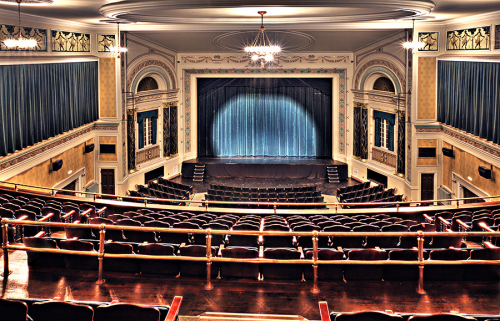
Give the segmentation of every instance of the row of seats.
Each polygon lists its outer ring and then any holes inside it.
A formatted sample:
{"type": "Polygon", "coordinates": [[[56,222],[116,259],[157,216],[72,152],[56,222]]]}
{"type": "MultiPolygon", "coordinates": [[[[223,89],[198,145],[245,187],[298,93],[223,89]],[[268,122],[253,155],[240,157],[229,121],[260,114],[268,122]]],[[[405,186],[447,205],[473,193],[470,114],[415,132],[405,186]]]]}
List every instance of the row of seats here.
{"type": "Polygon", "coordinates": [[[338,196],[344,193],[349,193],[355,191],[361,190],[369,188],[371,183],[368,181],[362,183],[344,187],[337,188],[337,193],[336,195],[338,196]]]}
{"type": "MultiPolygon", "coordinates": [[[[386,193],[391,193],[390,189],[389,191],[380,192],[376,194],[373,194],[355,198],[353,199],[345,200],[344,204],[349,204],[350,202],[355,203],[365,203],[367,204],[353,205],[342,205],[343,208],[353,209],[370,208],[387,208],[394,207],[396,204],[389,204],[379,205],[376,203],[388,203],[403,202],[403,195],[400,194],[396,195],[392,195],[385,198],[386,193]]],[[[409,206],[409,202],[405,204],[400,204],[400,206],[409,206]]]]}
{"type": "Polygon", "coordinates": [[[185,200],[189,198],[189,194],[188,192],[178,193],[176,194],[169,192],[164,191],[160,189],[156,185],[152,184],[150,186],[140,185],[136,185],[136,186],[138,193],[152,197],[168,199],[176,199],[185,200]]]}
{"type": "Polygon", "coordinates": [[[156,179],[158,183],[165,186],[170,187],[177,189],[182,190],[189,192],[189,194],[193,194],[193,186],[180,183],[177,183],[170,180],[164,178],[164,177],[161,176],[156,179]]]}
{"type": "MultiPolygon", "coordinates": [[[[372,194],[376,194],[376,193],[384,191],[384,186],[382,185],[376,185],[376,186],[360,189],[354,191],[341,193],[342,194],[337,194],[337,196],[340,202],[344,202],[344,200],[346,200],[364,196],[372,194]]],[[[393,192],[392,195],[394,194],[393,192]]]]}
{"type": "Polygon", "coordinates": [[[324,196],[319,196],[282,198],[251,198],[244,196],[225,196],[208,194],[204,196],[206,201],[233,202],[236,204],[210,204],[214,207],[233,208],[242,208],[265,209],[274,208],[274,205],[257,204],[259,202],[268,202],[273,203],[277,202],[284,203],[289,203],[285,205],[278,205],[277,208],[284,209],[325,209],[326,206],[318,203],[324,203],[324,196]],[[315,204],[305,206],[294,205],[294,203],[308,203],[315,204]],[[237,204],[236,202],[252,202],[256,204],[237,204]]]}
{"type": "Polygon", "coordinates": [[[150,306],[121,303],[85,302],[74,301],[70,302],[57,300],[22,300],[0,299],[0,320],[7,320],[11,321],[15,320],[50,321],[107,321],[111,320],[132,321],[140,320],[145,321],[156,321],[163,320],[174,321],[178,313],[178,308],[183,297],[175,297],[173,303],[177,307],[173,309],[168,306],[150,306]]]}
{"type": "Polygon", "coordinates": [[[207,194],[212,195],[226,196],[240,198],[267,199],[271,198],[282,199],[296,198],[309,197],[314,197],[321,196],[321,191],[312,191],[290,192],[244,192],[234,191],[218,190],[208,189],[207,194]]]}
{"type": "Polygon", "coordinates": [[[313,192],[317,191],[317,186],[308,186],[286,187],[270,187],[266,188],[252,187],[239,187],[222,185],[214,184],[210,184],[210,189],[215,190],[235,192],[248,193],[289,193],[306,192],[310,191],[313,192]]]}
{"type": "MultiPolygon", "coordinates": [[[[318,280],[418,280],[418,265],[383,265],[375,263],[368,265],[318,264],[318,280]]],[[[313,275],[312,265],[307,264],[267,263],[213,262],[212,277],[217,276],[219,268],[221,277],[229,277],[263,279],[280,279],[311,280],[313,275]]],[[[104,271],[161,274],[188,276],[206,276],[206,262],[199,261],[112,258],[104,258],[104,271]]],[[[500,280],[500,268],[497,264],[485,265],[443,265],[426,265],[424,272],[424,280],[500,280]]],[[[105,254],[132,254],[201,257],[205,257],[207,252],[206,245],[182,245],[178,247],[166,244],[138,244],[135,251],[133,245],[115,242],[105,242],[104,247],[105,254]]],[[[220,256],[225,258],[288,260],[313,259],[313,251],[290,248],[265,248],[261,257],[258,247],[224,247],[212,246],[211,251],[214,257],[220,256]]],[[[383,260],[418,261],[418,249],[385,250],[377,249],[355,249],[346,252],[334,249],[318,249],[318,260],[359,260],[364,261],[383,260]]],[[[99,262],[95,256],[48,253],[39,253],[29,251],[28,256],[28,266],[96,270],[99,262]]],[[[491,246],[490,248],[469,250],[465,249],[438,249],[426,252],[426,260],[500,260],[500,248],[491,246]]],[[[25,238],[26,246],[33,247],[96,252],[93,243],[78,240],[54,240],[35,237],[25,238]]]]}
{"type": "MultiPolygon", "coordinates": [[[[397,313],[377,311],[359,311],[357,312],[344,312],[340,313],[336,312],[332,312],[321,320],[324,321],[363,321],[367,320],[388,321],[466,321],[491,321],[498,320],[497,316],[482,316],[481,318],[477,318],[467,315],[455,313],[444,313],[422,314],[397,313]]],[[[322,303],[327,303],[325,302],[320,302],[320,313],[322,303]]]]}
{"type": "Polygon", "coordinates": [[[173,187],[168,186],[158,183],[154,181],[149,181],[148,183],[148,187],[157,190],[167,193],[180,196],[184,196],[188,198],[189,198],[190,194],[189,190],[180,189],[173,187]]]}

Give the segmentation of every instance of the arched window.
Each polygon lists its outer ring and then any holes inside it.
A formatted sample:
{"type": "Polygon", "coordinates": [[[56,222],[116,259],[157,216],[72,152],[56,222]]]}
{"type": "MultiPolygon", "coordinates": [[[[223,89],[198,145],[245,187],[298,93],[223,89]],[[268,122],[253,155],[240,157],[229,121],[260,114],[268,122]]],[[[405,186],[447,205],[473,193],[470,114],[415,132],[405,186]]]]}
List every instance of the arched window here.
{"type": "Polygon", "coordinates": [[[150,77],[143,77],[145,78],[141,79],[138,85],[137,92],[147,91],[152,90],[158,89],[158,84],[156,80],[154,78],[150,77]]]}
{"type": "Polygon", "coordinates": [[[385,91],[390,92],[395,92],[395,90],[394,86],[392,82],[389,78],[385,77],[379,77],[375,82],[373,86],[373,90],[385,91]]]}

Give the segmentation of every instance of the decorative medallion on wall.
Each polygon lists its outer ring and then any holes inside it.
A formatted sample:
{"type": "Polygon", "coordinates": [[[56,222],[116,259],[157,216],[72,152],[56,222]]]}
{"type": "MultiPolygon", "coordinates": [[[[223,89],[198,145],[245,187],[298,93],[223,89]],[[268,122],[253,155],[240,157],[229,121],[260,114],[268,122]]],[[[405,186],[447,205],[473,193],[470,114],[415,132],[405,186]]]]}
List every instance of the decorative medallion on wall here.
{"type": "Polygon", "coordinates": [[[495,28],[495,49],[500,49],[500,25],[496,25],[495,28]]]}
{"type": "Polygon", "coordinates": [[[52,52],[90,52],[90,34],[61,31],[52,30],[52,52]]]}
{"type": "Polygon", "coordinates": [[[28,27],[9,25],[0,25],[0,51],[47,51],[47,30],[45,29],[32,28],[28,27]],[[7,48],[3,41],[10,39],[15,39],[19,38],[19,32],[23,38],[31,38],[37,41],[37,45],[33,48],[29,49],[11,48],[7,48]]]}
{"type": "MultiPolygon", "coordinates": [[[[338,140],[339,146],[338,150],[339,154],[346,155],[346,150],[345,125],[347,93],[346,92],[346,81],[347,69],[271,69],[267,70],[259,69],[219,69],[215,70],[207,69],[193,69],[191,70],[184,70],[184,75],[183,79],[184,83],[184,92],[185,96],[184,103],[185,129],[184,133],[185,149],[184,147],[186,153],[190,153],[192,147],[191,136],[191,130],[192,126],[191,121],[191,90],[192,86],[191,82],[193,74],[212,74],[216,75],[221,74],[272,74],[276,75],[283,74],[295,74],[299,77],[304,74],[339,74],[339,85],[338,89],[339,97],[339,127],[338,140]]],[[[197,99],[197,97],[192,98],[197,99]]]]}
{"type": "Polygon", "coordinates": [[[467,29],[457,30],[447,32],[447,50],[490,50],[490,26],[485,26],[481,27],[467,29]]]}
{"type": "Polygon", "coordinates": [[[437,32],[419,32],[418,35],[418,41],[425,44],[424,45],[423,47],[418,49],[418,51],[438,51],[439,37],[439,33],[437,32]]]}
{"type": "Polygon", "coordinates": [[[97,43],[98,51],[99,52],[110,52],[110,47],[111,47],[115,46],[115,42],[116,42],[114,33],[113,35],[97,35],[97,39],[98,45],[97,43]]]}

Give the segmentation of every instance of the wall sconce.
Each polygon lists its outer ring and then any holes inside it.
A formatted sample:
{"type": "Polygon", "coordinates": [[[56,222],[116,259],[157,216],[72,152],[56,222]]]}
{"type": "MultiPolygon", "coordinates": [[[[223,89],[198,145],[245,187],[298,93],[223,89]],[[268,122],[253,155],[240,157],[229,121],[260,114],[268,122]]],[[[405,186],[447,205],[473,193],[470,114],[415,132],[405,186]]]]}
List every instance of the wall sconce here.
{"type": "Polygon", "coordinates": [[[85,145],[84,154],[92,152],[94,150],[94,146],[96,146],[92,143],[93,144],[85,145]]]}
{"type": "Polygon", "coordinates": [[[478,167],[479,175],[482,177],[487,179],[491,179],[492,166],[489,168],[482,166],[480,166],[478,167]]]}

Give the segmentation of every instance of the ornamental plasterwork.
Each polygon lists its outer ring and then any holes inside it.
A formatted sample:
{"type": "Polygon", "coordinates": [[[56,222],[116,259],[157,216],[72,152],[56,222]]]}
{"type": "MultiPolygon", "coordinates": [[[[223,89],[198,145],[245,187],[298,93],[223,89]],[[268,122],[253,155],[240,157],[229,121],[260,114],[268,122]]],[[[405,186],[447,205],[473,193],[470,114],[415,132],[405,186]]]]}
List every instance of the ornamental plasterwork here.
{"type": "Polygon", "coordinates": [[[131,91],[131,88],[133,81],[139,73],[142,70],[146,68],[151,66],[155,66],[159,67],[165,71],[168,75],[170,79],[169,78],[170,83],[171,81],[172,89],[176,89],[177,87],[176,82],[176,78],[174,74],[170,68],[167,64],[161,61],[157,60],[145,60],[134,67],[131,72],[128,73],[127,82],[128,86],[128,90],[126,91],[131,91]]]}
{"type": "Polygon", "coordinates": [[[450,137],[458,140],[462,142],[485,152],[496,157],[500,158],[500,146],[486,140],[480,138],[471,134],[443,124],[439,126],[433,127],[416,127],[416,133],[442,133],[450,137]]]}
{"type": "Polygon", "coordinates": [[[400,70],[395,64],[390,61],[382,59],[376,59],[368,62],[361,66],[356,72],[354,83],[354,88],[359,90],[360,86],[360,81],[365,72],[372,67],[377,66],[382,66],[387,68],[393,72],[396,76],[401,86],[402,92],[406,92],[405,78],[400,70]]]}
{"type": "Polygon", "coordinates": [[[175,99],[177,98],[177,92],[173,92],[175,93],[160,93],[147,95],[139,96],[134,96],[134,98],[130,96],[127,97],[127,108],[131,108],[134,106],[132,102],[134,100],[134,104],[138,104],[143,103],[155,101],[160,101],[165,102],[163,101],[175,99]]]}
{"type": "MultiPolygon", "coordinates": [[[[345,63],[349,62],[349,56],[321,56],[309,55],[307,56],[277,56],[274,62],[275,64],[292,63],[345,63]]],[[[195,64],[200,63],[252,63],[251,57],[233,56],[224,56],[216,55],[212,57],[206,56],[182,56],[181,59],[183,63],[191,63],[195,64]]]]}

